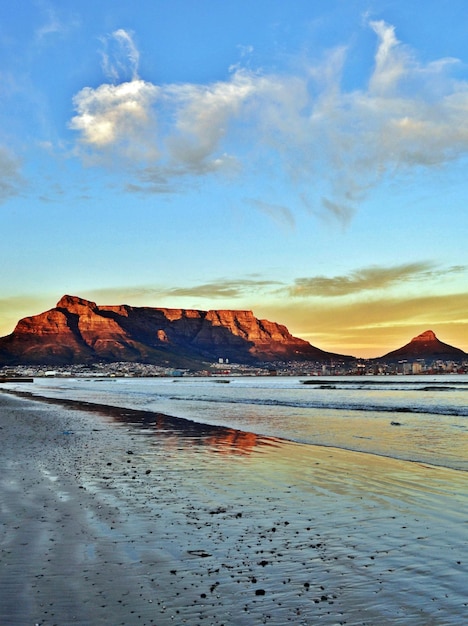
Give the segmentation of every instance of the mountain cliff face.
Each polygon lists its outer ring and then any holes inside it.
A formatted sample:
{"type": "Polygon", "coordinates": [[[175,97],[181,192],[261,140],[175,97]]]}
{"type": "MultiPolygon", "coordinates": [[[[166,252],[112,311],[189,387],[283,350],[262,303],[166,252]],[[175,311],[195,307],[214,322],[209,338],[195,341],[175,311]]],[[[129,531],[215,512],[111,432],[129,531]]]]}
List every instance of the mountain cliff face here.
{"type": "Polygon", "coordinates": [[[438,339],[433,331],[428,330],[414,338],[408,344],[381,357],[381,360],[389,361],[422,359],[429,360],[457,360],[466,358],[468,355],[462,350],[442,342],[438,339]]]}
{"type": "Polygon", "coordinates": [[[285,326],[256,318],[251,311],[217,310],[208,311],[126,306],[99,306],[95,303],[78,297],[66,295],[62,297],[55,308],[40,314],[20,320],[12,334],[0,339],[0,364],[47,364],[51,365],[119,361],[143,362],[163,365],[189,367],[224,358],[233,362],[248,363],[291,359],[326,362],[332,359],[346,360],[351,358],[322,351],[303,340],[292,336],[285,326]]]}

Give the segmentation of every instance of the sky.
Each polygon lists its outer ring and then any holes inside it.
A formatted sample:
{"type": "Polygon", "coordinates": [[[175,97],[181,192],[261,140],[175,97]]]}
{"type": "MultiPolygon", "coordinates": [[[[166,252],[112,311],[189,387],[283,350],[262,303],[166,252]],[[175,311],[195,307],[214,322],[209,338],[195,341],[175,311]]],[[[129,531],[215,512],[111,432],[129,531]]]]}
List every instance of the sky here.
{"type": "Polygon", "coordinates": [[[377,357],[402,345],[431,328],[440,340],[468,351],[468,60],[466,0],[254,0],[22,0],[18,3],[0,2],[0,336],[12,332],[18,319],[53,308],[63,294],[76,295],[98,303],[178,308],[252,310],[256,317],[285,324],[292,333],[322,349],[362,357],[377,357]]]}

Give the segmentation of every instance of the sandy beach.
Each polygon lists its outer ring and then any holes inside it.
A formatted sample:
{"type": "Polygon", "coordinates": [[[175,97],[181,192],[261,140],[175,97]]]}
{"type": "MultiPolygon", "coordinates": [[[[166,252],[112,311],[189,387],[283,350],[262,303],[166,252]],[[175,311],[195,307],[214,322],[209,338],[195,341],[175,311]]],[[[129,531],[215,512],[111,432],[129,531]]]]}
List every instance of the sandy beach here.
{"type": "Polygon", "coordinates": [[[0,392],[1,482],[1,514],[0,623],[8,625],[192,625],[318,624],[436,626],[465,624],[468,619],[468,473],[331,448],[299,445],[224,428],[206,427],[156,414],[57,401],[41,401],[0,392]]]}

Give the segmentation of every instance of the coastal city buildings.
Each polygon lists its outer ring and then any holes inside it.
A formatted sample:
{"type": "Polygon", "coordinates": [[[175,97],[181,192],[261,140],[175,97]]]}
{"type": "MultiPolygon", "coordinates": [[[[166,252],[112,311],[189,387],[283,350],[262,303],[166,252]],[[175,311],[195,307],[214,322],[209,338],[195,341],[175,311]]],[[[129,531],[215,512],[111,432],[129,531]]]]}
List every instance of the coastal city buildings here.
{"type": "Polygon", "coordinates": [[[50,365],[25,365],[4,367],[0,368],[0,379],[19,377],[149,377],[216,376],[364,376],[468,374],[468,360],[460,361],[446,361],[442,360],[428,361],[422,360],[410,361],[404,360],[394,363],[381,362],[377,360],[360,360],[344,363],[331,362],[327,364],[303,361],[284,361],[261,363],[254,365],[232,363],[227,359],[221,358],[216,362],[211,364],[204,369],[195,370],[177,369],[150,364],[126,362],[83,364],[51,367],[50,365]]]}

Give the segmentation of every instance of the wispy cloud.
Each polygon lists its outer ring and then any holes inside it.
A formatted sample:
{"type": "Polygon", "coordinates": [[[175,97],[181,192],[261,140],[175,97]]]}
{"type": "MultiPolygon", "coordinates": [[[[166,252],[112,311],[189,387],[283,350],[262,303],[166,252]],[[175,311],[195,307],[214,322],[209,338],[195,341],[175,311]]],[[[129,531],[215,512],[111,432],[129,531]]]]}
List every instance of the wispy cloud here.
{"type": "MultiPolygon", "coordinates": [[[[86,87],[73,98],[76,114],[69,125],[79,133],[79,141],[90,153],[123,155],[144,172],[151,168],[157,177],[205,176],[217,172],[248,171],[268,153],[274,155],[271,175],[286,178],[296,186],[299,196],[315,213],[320,209],[342,221],[349,220],[359,203],[382,178],[443,165],[468,154],[468,82],[452,78],[452,69],[458,62],[449,57],[422,64],[410,49],[399,42],[393,27],[382,21],[368,23],[377,38],[377,46],[366,84],[360,89],[346,91],[342,86],[342,79],[351,50],[343,47],[330,51],[322,62],[304,63],[301,70],[291,74],[258,72],[235,65],[226,80],[207,84],[194,83],[155,85],[138,77],[139,52],[130,33],[122,29],[116,31],[105,40],[103,64],[107,77],[118,84],[103,84],[95,89],[86,87]]],[[[144,179],[127,181],[141,191],[158,192],[158,185],[144,179]]]]}
{"type": "Polygon", "coordinates": [[[226,278],[194,285],[167,287],[150,286],[132,287],[121,287],[89,291],[87,296],[99,301],[110,299],[129,304],[136,302],[153,302],[152,306],[162,306],[161,301],[171,300],[170,306],[177,306],[177,302],[187,298],[207,301],[210,308],[209,301],[222,299],[229,301],[252,296],[252,293],[268,292],[282,284],[278,281],[256,278],[243,278],[231,279],[226,278]]]}
{"type": "Polygon", "coordinates": [[[65,29],[63,23],[61,22],[54,9],[49,3],[41,2],[41,6],[44,14],[45,14],[45,20],[36,31],[35,35],[37,41],[41,42],[49,36],[58,33],[62,33],[65,29]]]}
{"type": "Polygon", "coordinates": [[[2,203],[12,196],[19,194],[22,186],[24,184],[20,169],[20,162],[4,147],[0,146],[0,203],[2,203]]]}
{"type": "Polygon", "coordinates": [[[297,278],[289,290],[290,295],[298,297],[306,297],[310,296],[327,297],[344,296],[365,291],[380,290],[410,281],[426,279],[435,276],[434,264],[427,262],[418,262],[389,267],[383,267],[373,266],[356,270],[346,275],[333,277],[319,276],[297,278]]]}
{"type": "Polygon", "coordinates": [[[174,296],[194,296],[211,299],[214,298],[237,298],[252,294],[253,290],[257,291],[265,289],[269,289],[274,285],[278,285],[279,281],[246,279],[239,279],[237,280],[225,280],[215,281],[191,287],[180,287],[167,290],[165,295],[174,296]]]}
{"type": "Polygon", "coordinates": [[[270,203],[258,199],[248,198],[247,197],[246,202],[263,213],[270,217],[279,224],[287,227],[291,229],[295,228],[295,220],[293,212],[286,206],[270,203]]]}
{"type": "Polygon", "coordinates": [[[294,309],[303,307],[319,310],[323,307],[348,307],[352,303],[358,307],[368,308],[371,302],[400,300],[398,298],[408,299],[408,290],[401,291],[400,287],[412,285],[412,289],[420,288],[424,285],[433,285],[435,281],[443,280],[448,286],[450,276],[466,273],[468,267],[462,266],[442,267],[430,262],[416,262],[396,266],[386,267],[373,266],[356,270],[346,275],[330,277],[322,276],[298,278],[291,284],[254,275],[243,277],[226,277],[211,281],[188,285],[181,284],[170,287],[155,286],[123,287],[95,290],[87,296],[99,301],[104,301],[109,298],[130,304],[134,302],[150,301],[155,302],[166,301],[175,306],[182,300],[186,303],[190,301],[206,301],[209,308],[211,300],[223,300],[235,307],[235,299],[253,303],[260,293],[264,302],[277,300],[279,295],[281,302],[294,309]],[[294,306],[291,307],[291,297],[295,298],[294,306]],[[345,296],[357,296],[350,300],[345,296]],[[396,286],[397,291],[392,290],[396,286]]]}
{"type": "Polygon", "coordinates": [[[75,11],[70,11],[61,3],[51,2],[48,0],[35,0],[34,4],[39,8],[42,19],[40,25],[35,29],[34,44],[37,46],[50,45],[57,37],[62,38],[79,26],[79,19],[75,11]]]}
{"type": "Polygon", "coordinates": [[[138,80],[138,71],[140,55],[138,50],[133,40],[132,34],[123,29],[118,29],[108,36],[102,39],[103,46],[102,55],[102,67],[105,74],[111,81],[118,82],[138,80]]]}
{"type": "Polygon", "coordinates": [[[79,133],[80,144],[88,149],[87,154],[119,154],[130,159],[146,173],[140,180],[129,180],[129,190],[159,192],[160,186],[147,179],[150,167],[157,178],[179,178],[186,175],[201,176],[249,165],[265,150],[274,151],[281,176],[289,177],[300,189],[304,201],[316,211],[320,208],[340,220],[347,221],[368,191],[384,177],[441,165],[468,153],[468,83],[451,78],[451,69],[458,61],[449,58],[421,64],[411,50],[398,41],[393,27],[382,21],[369,22],[379,41],[367,83],[361,90],[345,91],[340,84],[350,50],[342,48],[331,51],[321,63],[310,63],[294,74],[268,74],[235,67],[227,80],[208,84],[181,84],[155,85],[138,77],[139,52],[130,33],[120,28],[105,40],[103,64],[107,76],[118,83],[83,89],[74,98],[76,113],[69,126],[79,133]],[[304,191],[304,184],[319,181],[320,192],[304,191]]]}

